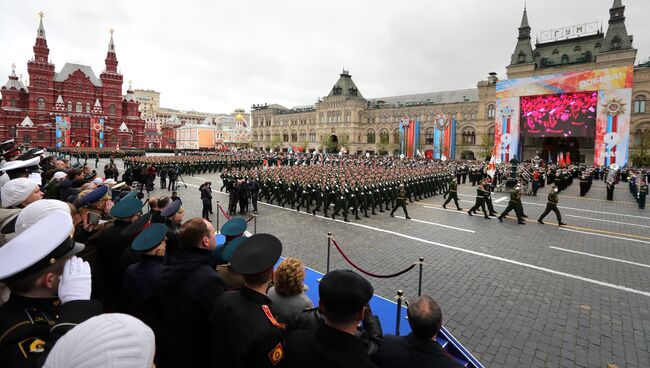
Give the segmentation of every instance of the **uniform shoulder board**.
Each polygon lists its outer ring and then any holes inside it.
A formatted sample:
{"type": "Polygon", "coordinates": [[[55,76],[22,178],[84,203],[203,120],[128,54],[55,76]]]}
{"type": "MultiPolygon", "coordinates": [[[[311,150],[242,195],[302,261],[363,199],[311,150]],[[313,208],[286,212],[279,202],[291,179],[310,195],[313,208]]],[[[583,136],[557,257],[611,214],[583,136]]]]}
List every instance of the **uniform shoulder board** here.
{"type": "Polygon", "coordinates": [[[273,326],[282,329],[286,329],[286,325],[287,324],[278,322],[272,314],[268,305],[262,305],[262,310],[273,326]]]}

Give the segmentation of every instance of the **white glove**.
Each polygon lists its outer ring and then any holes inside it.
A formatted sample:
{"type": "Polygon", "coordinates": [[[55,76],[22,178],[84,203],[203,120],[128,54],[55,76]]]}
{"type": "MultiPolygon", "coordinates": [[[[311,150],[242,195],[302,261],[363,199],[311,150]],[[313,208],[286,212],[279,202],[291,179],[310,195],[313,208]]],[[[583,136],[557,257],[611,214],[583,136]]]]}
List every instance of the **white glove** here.
{"type": "Polygon", "coordinates": [[[70,301],[79,300],[90,300],[92,286],[91,285],[91,271],[89,263],[80,258],[74,256],[64,264],[64,270],[60,281],[58,293],[59,298],[63,304],[70,301]]]}

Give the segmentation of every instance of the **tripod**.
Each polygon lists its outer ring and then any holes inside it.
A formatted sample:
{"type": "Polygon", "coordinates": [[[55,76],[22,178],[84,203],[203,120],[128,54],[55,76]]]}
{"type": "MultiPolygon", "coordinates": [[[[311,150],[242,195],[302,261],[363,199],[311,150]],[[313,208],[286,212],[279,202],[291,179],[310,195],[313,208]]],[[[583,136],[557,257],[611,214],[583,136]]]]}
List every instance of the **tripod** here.
{"type": "MultiPolygon", "coordinates": [[[[178,176],[178,181],[179,179],[182,184],[183,184],[186,189],[188,188],[183,178],[182,174],[179,173],[178,176]]],[[[177,186],[178,188],[178,183],[177,186]]]]}

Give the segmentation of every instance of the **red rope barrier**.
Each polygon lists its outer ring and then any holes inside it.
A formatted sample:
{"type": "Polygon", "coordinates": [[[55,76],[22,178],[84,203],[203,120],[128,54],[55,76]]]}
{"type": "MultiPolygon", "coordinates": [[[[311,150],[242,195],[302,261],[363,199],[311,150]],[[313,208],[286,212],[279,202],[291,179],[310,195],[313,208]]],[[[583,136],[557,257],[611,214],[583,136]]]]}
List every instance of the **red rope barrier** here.
{"type": "Polygon", "coordinates": [[[359,271],[369,276],[377,278],[391,278],[399,276],[413,269],[416,265],[416,262],[407,268],[399,272],[393,274],[387,275],[382,275],[376,274],[366,271],[355,264],[350,260],[342,250],[336,241],[333,238],[332,241],[336,248],[346,261],[352,266],[359,271]]]}
{"type": "Polygon", "coordinates": [[[221,206],[222,205],[218,205],[219,208],[222,213],[227,220],[230,220],[231,219],[229,215],[225,212],[221,206]]]}
{"type": "Polygon", "coordinates": [[[255,217],[256,216],[252,216],[247,220],[245,221],[248,223],[254,219],[255,217]]]}

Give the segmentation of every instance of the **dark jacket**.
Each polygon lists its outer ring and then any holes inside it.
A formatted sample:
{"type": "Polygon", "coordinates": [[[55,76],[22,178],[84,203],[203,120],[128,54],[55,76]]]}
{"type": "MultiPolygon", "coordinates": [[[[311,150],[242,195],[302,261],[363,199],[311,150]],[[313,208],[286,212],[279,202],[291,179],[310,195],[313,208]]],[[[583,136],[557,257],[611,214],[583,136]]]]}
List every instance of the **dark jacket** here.
{"type": "Polygon", "coordinates": [[[124,272],[128,266],[138,261],[138,255],[130,250],[132,238],[123,234],[124,229],[130,225],[130,222],[119,220],[115,220],[113,224],[102,230],[97,236],[97,248],[98,270],[102,281],[101,290],[93,290],[94,295],[103,299],[107,313],[115,311],[117,301],[119,300],[122,286],[122,279],[124,272]]]}
{"type": "Polygon", "coordinates": [[[163,333],[167,350],[170,354],[170,367],[206,367],[210,365],[212,347],[208,345],[210,334],[208,323],[209,315],[216,300],[223,294],[225,286],[223,281],[209,265],[210,254],[209,250],[194,248],[188,249],[182,248],[173,255],[169,257],[162,269],[159,288],[162,310],[162,317],[164,322],[163,333]]]}
{"type": "Polygon", "coordinates": [[[284,340],[284,330],[275,319],[271,310],[271,300],[265,295],[244,286],[239,290],[228,291],[215,303],[210,319],[211,339],[210,344],[213,354],[212,367],[249,368],[273,367],[281,362],[283,346],[284,340]],[[270,316],[267,316],[264,310],[264,306],[268,307],[270,316]]]}
{"type": "Polygon", "coordinates": [[[12,294],[7,302],[0,307],[0,367],[7,368],[33,366],[39,366],[43,364],[49,351],[58,339],[77,324],[101,313],[102,307],[98,301],[88,300],[71,301],[62,305],[57,297],[45,298],[33,298],[12,294]],[[44,350],[38,348],[43,346],[38,341],[46,342],[44,350]]]}
{"type": "Polygon", "coordinates": [[[438,343],[432,340],[421,340],[411,333],[406,336],[385,335],[382,343],[379,348],[375,361],[383,368],[392,368],[390,367],[402,368],[406,367],[413,368],[459,368],[462,366],[456,362],[442,348],[438,343]]]}
{"type": "Polygon", "coordinates": [[[140,319],[152,329],[156,338],[156,357],[155,362],[158,367],[166,367],[165,363],[168,359],[167,357],[162,330],[161,307],[158,292],[164,257],[160,256],[141,254],[141,258],[139,262],[129,266],[124,273],[122,291],[119,310],[140,319]]]}
{"type": "Polygon", "coordinates": [[[361,341],[352,335],[333,328],[322,323],[314,330],[301,330],[293,332],[287,339],[285,353],[285,367],[335,368],[340,367],[353,367],[357,368],[372,367],[377,367],[369,358],[361,341]]]}

